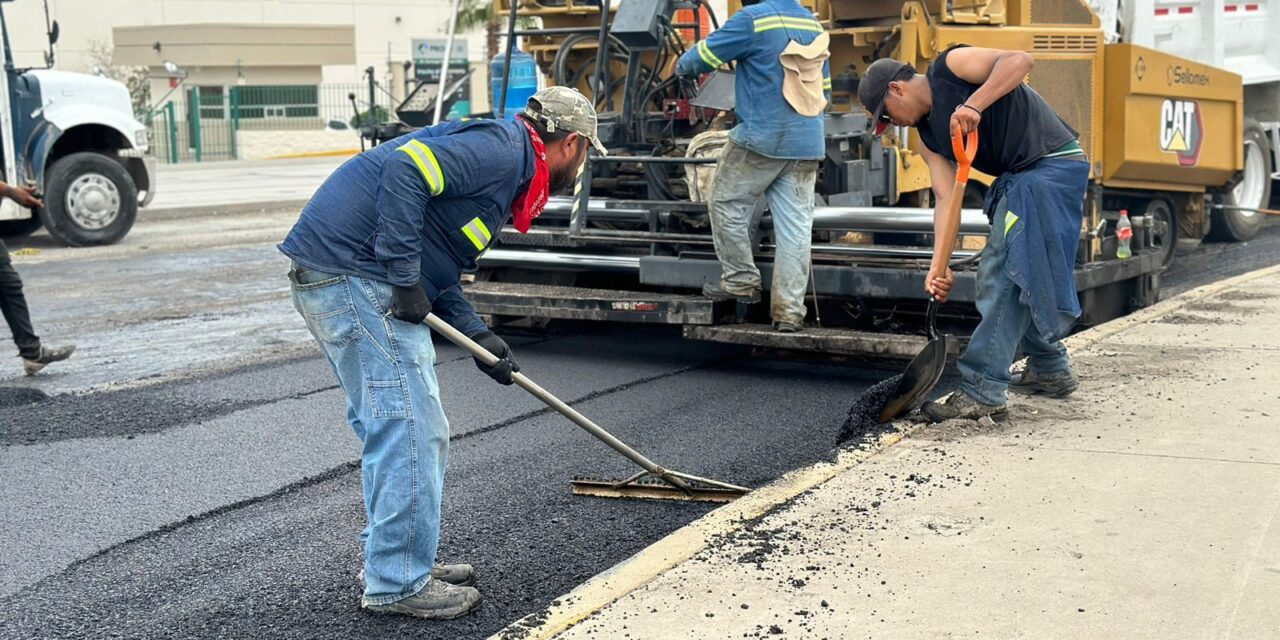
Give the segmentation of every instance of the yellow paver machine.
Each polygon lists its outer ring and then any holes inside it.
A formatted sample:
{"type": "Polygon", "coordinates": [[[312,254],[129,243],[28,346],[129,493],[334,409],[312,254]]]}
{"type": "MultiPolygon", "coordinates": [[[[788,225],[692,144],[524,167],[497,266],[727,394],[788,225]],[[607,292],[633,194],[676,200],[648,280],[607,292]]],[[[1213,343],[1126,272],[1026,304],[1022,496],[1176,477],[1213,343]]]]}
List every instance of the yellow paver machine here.
{"type": "MultiPolygon", "coordinates": [[[[1161,274],[1179,245],[1193,245],[1208,232],[1212,207],[1230,207],[1227,196],[1242,172],[1245,128],[1241,77],[1224,70],[1133,44],[1107,44],[1099,17],[1084,0],[803,0],[831,36],[832,102],[826,117],[826,156],[820,168],[814,230],[810,328],[795,334],[775,333],[768,328],[767,304],[756,310],[706,300],[697,291],[720,277],[704,204],[707,175],[714,170],[716,142],[733,123],[732,90],[720,86],[731,70],[700,86],[673,78],[676,57],[715,26],[708,4],[678,0],[526,0],[516,5],[500,0],[496,9],[511,19],[509,30],[536,59],[547,82],[570,84],[595,97],[601,112],[601,134],[610,154],[589,159],[573,195],[555,197],[528,235],[504,230],[499,246],[484,255],[468,294],[479,311],[499,319],[570,319],[683,325],[686,337],[780,349],[909,358],[922,348],[923,283],[930,254],[933,209],[928,173],[914,133],[898,128],[876,137],[855,97],[859,76],[874,59],[894,56],[924,71],[939,52],[958,44],[1029,51],[1037,63],[1027,80],[1080,134],[1092,171],[1075,277],[1084,313],[1080,326],[1097,324],[1158,300],[1161,274]],[[1116,226],[1122,209],[1128,212],[1134,228],[1133,256],[1117,258],[1116,226]],[[541,26],[516,29],[516,16],[537,18],[541,26]]],[[[941,326],[957,336],[967,335],[974,322],[975,266],[990,226],[980,209],[984,178],[976,174],[962,220],[956,257],[962,264],[941,326]]],[[[774,245],[770,214],[763,202],[756,208],[756,258],[768,284],[774,245]]]]}

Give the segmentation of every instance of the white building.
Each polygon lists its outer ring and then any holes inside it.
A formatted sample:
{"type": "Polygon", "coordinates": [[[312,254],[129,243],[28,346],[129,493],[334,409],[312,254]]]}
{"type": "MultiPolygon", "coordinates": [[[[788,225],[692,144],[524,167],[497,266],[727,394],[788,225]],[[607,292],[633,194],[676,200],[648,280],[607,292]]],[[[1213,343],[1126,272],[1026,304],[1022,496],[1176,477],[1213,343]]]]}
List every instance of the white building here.
{"type": "MultiPolygon", "coordinates": [[[[90,53],[94,41],[113,45],[113,30],[119,27],[163,27],[169,25],[260,25],[265,27],[311,25],[349,27],[353,33],[354,59],[344,64],[324,63],[322,83],[357,83],[364,68],[371,66],[384,71],[388,63],[411,60],[411,41],[416,38],[444,37],[450,3],[440,0],[48,0],[51,16],[60,22],[62,34],[58,47],[58,67],[73,70],[88,70],[94,65],[90,53]]],[[[40,65],[45,47],[44,6],[41,0],[19,0],[5,4],[16,61],[21,65],[40,65]]],[[[482,63],[484,41],[477,33],[468,38],[472,62],[482,63]]]]}
{"type": "MultiPolygon", "coordinates": [[[[147,67],[155,107],[172,100],[182,125],[158,125],[152,129],[159,142],[182,138],[181,158],[191,158],[195,147],[189,115],[193,91],[200,92],[203,158],[253,157],[334,147],[334,132],[284,136],[261,133],[266,129],[322,129],[326,122],[351,119],[353,112],[347,93],[356,93],[360,110],[369,108],[364,72],[370,66],[382,88],[376,92],[378,105],[390,104],[389,93],[402,97],[405,64],[412,61],[413,40],[446,37],[449,0],[48,0],[49,16],[60,24],[61,35],[57,47],[56,68],[88,72],[108,58],[111,65],[147,67]],[[170,81],[163,62],[172,61],[189,74],[179,92],[169,94],[170,81]],[[219,111],[230,112],[232,100],[238,102],[234,126],[219,111]],[[304,148],[287,148],[286,141],[304,148]]],[[[47,45],[44,0],[19,0],[4,3],[16,62],[21,66],[42,66],[47,45]]],[[[478,112],[488,109],[487,78],[483,34],[459,34],[473,70],[470,109],[478,112]]],[[[337,146],[355,146],[355,138],[337,146]]]]}

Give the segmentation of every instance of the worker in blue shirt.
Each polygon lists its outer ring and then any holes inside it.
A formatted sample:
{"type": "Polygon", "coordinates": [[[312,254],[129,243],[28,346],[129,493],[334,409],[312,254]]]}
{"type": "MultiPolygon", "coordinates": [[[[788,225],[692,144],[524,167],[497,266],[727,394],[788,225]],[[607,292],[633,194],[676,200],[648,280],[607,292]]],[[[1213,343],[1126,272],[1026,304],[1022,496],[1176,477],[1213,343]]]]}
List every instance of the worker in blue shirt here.
{"type": "Polygon", "coordinates": [[[480,601],[471,565],[436,565],[441,500],[450,431],[439,398],[430,330],[422,322],[431,311],[500,358],[492,368],[477,360],[480,370],[507,386],[518,369],[509,346],[486,327],[462,294],[459,278],[494,241],[509,219],[523,233],[547,202],[548,194],[570,186],[590,144],[604,152],[597,138],[597,119],[592,103],[573,89],[555,87],[536,93],[514,121],[479,120],[447,123],[408,134],[352,158],[329,177],[312,198],[280,248],[293,262],[290,274],[293,303],[331,365],[346,396],[348,421],[362,442],[362,476],[367,525],[361,535],[364,555],[362,607],[372,611],[438,619],[455,618],[473,609],[480,601]]]}
{"type": "Polygon", "coordinates": [[[794,0],[744,1],[744,7],[678,59],[677,74],[690,76],[709,72],[735,62],[737,124],[730,133],[713,180],[709,206],[716,252],[722,267],[721,281],[704,286],[703,294],[713,299],[758,303],[762,286],[761,275],[753,260],[750,223],[757,200],[766,196],[772,218],[776,247],[771,288],[771,315],[776,329],[783,332],[801,331],[806,313],[804,298],[809,280],[811,234],[818,163],[825,155],[823,114],[830,94],[829,37],[811,12],[794,0]]]}

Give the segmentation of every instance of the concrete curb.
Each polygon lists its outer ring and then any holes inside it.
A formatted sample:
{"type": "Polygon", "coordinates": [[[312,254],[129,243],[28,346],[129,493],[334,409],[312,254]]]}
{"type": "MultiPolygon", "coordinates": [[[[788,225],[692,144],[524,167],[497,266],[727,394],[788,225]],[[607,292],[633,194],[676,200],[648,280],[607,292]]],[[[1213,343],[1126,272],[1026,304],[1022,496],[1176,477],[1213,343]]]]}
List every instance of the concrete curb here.
{"type": "Polygon", "coordinates": [[[1079,350],[1086,349],[1117,334],[1143,324],[1150,323],[1181,309],[1187,305],[1221,293],[1253,280],[1266,277],[1280,273],[1280,265],[1274,265],[1196,288],[1132,313],[1128,315],[1097,326],[1070,337],[1063,342],[1071,350],[1079,350]]]}
{"type": "MultiPolygon", "coordinates": [[[[925,426],[900,422],[893,425],[895,430],[855,449],[841,450],[835,463],[821,463],[789,472],[773,482],[678,529],[636,554],[588,580],[541,612],[529,615],[491,636],[491,640],[517,639],[545,640],[567,630],[608,605],[638,589],[668,570],[690,559],[709,546],[715,537],[735,531],[746,520],[756,518],[799,495],[823,484],[892,446],[925,426]]],[[[1128,315],[1077,334],[1064,341],[1071,350],[1087,349],[1120,332],[1157,320],[1190,304],[1218,294],[1250,281],[1280,273],[1280,264],[1197,288],[1128,315]]]]}
{"type": "Polygon", "coordinates": [[[310,158],[332,157],[345,156],[353,156],[360,153],[360,149],[356,148],[323,151],[298,153],[269,156],[264,159],[269,160],[280,160],[310,158]]]}
{"type": "Polygon", "coordinates": [[[305,199],[286,200],[190,206],[186,207],[171,207],[156,209],[144,209],[139,211],[138,222],[170,220],[205,216],[226,215],[240,215],[288,210],[295,210],[300,211],[309,201],[305,199]]]}
{"type": "Polygon", "coordinates": [[[588,580],[541,612],[526,616],[493,635],[491,639],[541,640],[550,638],[568,629],[604,607],[641,587],[664,572],[690,559],[710,545],[714,538],[738,529],[743,521],[760,517],[781,504],[838,476],[900,441],[923,426],[905,422],[893,423],[893,430],[857,447],[840,450],[834,463],[820,463],[793,471],[735,501],[708,513],[689,524],[669,534],[638,553],[588,580]]]}

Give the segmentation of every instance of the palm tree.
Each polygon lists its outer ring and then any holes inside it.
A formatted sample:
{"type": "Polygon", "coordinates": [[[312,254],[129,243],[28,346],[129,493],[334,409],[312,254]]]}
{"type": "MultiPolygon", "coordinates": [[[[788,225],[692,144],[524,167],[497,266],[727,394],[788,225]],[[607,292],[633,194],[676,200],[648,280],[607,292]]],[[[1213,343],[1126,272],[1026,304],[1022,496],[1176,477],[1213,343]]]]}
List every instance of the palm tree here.
{"type": "MultiPolygon", "coordinates": [[[[486,44],[486,60],[491,60],[500,53],[499,40],[505,29],[505,23],[503,16],[499,16],[496,11],[492,0],[461,0],[455,28],[457,32],[466,32],[482,26],[485,30],[486,44]]],[[[533,28],[536,24],[536,19],[529,17],[519,17],[517,24],[519,28],[533,28]]]]}
{"type": "Polygon", "coordinates": [[[461,0],[455,28],[457,32],[465,32],[470,31],[483,25],[485,29],[486,43],[486,60],[490,60],[499,53],[499,35],[503,24],[494,11],[493,0],[461,0]]]}

